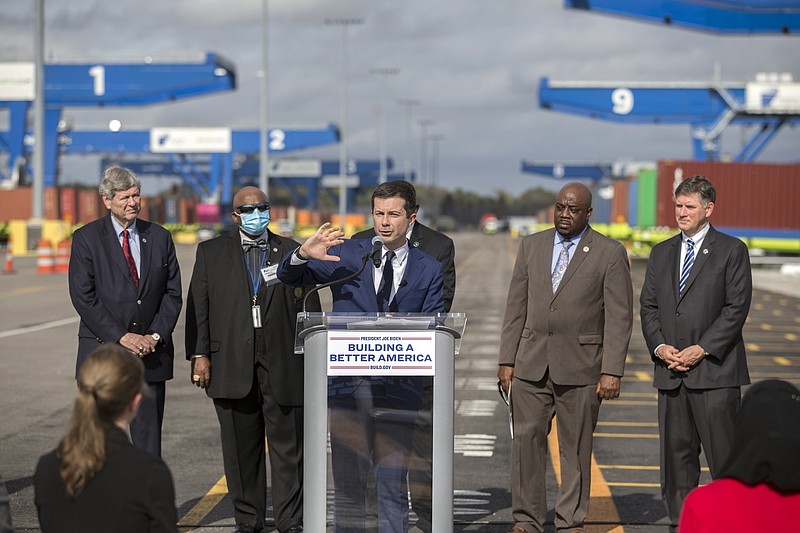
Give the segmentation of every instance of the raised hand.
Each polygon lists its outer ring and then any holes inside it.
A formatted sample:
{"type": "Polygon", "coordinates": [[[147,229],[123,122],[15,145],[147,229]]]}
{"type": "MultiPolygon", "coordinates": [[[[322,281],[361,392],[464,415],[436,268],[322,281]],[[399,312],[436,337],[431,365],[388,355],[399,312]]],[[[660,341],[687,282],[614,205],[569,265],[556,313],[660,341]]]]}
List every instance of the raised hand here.
{"type": "Polygon", "coordinates": [[[327,261],[339,261],[340,257],[328,255],[327,250],[333,246],[344,243],[342,237],[344,234],[339,227],[329,227],[331,223],[327,222],[319,227],[302,245],[299,251],[302,257],[310,259],[315,259],[327,261]]]}

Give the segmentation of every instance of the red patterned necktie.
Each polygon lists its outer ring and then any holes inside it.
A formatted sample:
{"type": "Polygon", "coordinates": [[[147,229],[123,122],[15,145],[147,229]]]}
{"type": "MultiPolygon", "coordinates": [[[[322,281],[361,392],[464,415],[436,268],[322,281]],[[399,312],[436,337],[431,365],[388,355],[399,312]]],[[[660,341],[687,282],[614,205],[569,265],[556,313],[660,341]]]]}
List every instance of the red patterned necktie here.
{"type": "Polygon", "coordinates": [[[126,228],[123,232],[123,242],[122,246],[124,255],[132,276],[134,284],[138,289],[139,285],[139,278],[135,262],[130,249],[129,234],[128,230],[126,228]]]}

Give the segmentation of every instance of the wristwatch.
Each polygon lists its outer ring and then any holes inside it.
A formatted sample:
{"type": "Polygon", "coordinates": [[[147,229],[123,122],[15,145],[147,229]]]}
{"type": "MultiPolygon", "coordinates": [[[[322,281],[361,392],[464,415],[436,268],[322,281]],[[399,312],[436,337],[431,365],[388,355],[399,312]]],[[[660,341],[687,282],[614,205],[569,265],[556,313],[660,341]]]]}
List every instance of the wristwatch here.
{"type": "Polygon", "coordinates": [[[162,339],[161,338],[160,334],[156,332],[153,332],[149,335],[157,342],[158,342],[162,339]]]}

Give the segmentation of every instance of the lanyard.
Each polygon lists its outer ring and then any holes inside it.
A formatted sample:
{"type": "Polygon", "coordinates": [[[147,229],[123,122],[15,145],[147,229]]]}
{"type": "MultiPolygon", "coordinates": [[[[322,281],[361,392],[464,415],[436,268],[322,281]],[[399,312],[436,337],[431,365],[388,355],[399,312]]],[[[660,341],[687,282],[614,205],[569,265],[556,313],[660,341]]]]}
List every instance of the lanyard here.
{"type": "Polygon", "coordinates": [[[261,271],[263,268],[266,261],[267,254],[267,250],[264,250],[263,253],[261,263],[257,273],[254,275],[248,261],[247,254],[245,256],[245,261],[247,269],[249,275],[254,289],[253,300],[253,305],[255,305],[257,300],[257,295],[260,285],[262,277],[261,275],[261,271]]]}

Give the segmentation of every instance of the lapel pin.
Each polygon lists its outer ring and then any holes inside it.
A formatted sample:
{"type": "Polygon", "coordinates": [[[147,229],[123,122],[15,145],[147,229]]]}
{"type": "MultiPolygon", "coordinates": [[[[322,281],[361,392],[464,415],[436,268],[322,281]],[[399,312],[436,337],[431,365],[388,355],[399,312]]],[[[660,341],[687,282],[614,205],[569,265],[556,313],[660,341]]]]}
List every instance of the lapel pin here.
{"type": "Polygon", "coordinates": [[[584,246],[582,250],[584,251],[582,252],[588,253],[590,249],[588,246],[584,246]]]}
{"type": "Polygon", "coordinates": [[[148,241],[144,238],[142,238],[142,242],[145,243],[148,241]]]}
{"type": "Polygon", "coordinates": [[[702,253],[704,254],[708,254],[709,253],[708,249],[703,249],[702,253]]]}
{"type": "Polygon", "coordinates": [[[414,240],[413,245],[415,248],[419,247],[419,241],[415,241],[414,240]]]}
{"type": "Polygon", "coordinates": [[[278,249],[277,248],[273,248],[272,252],[273,251],[274,252],[278,252],[278,249]]]}

